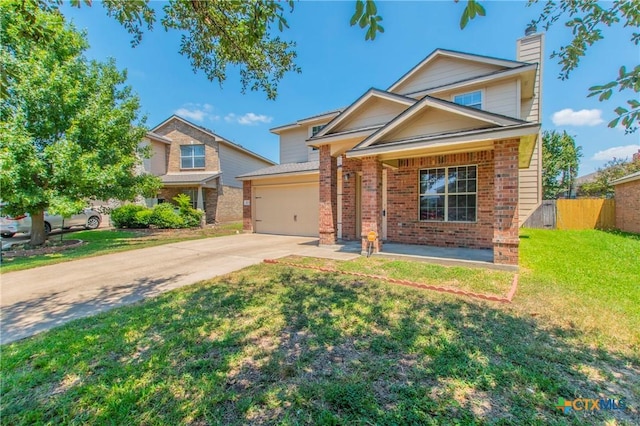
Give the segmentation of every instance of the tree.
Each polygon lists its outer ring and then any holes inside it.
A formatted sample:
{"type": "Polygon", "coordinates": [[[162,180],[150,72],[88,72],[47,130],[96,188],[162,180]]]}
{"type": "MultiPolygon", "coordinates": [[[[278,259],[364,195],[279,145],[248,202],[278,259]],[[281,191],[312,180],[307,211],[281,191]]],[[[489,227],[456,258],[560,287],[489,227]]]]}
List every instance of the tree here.
{"type": "Polygon", "coordinates": [[[561,133],[554,131],[544,131],[542,140],[543,144],[542,153],[542,173],[543,195],[544,199],[555,199],[563,193],[570,194],[574,182],[577,175],[579,164],[579,160],[582,156],[581,147],[576,145],[574,138],[565,131],[561,133]]]}
{"type": "MultiPolygon", "coordinates": [[[[170,0],[163,8],[164,17],[161,22],[165,30],[177,30],[182,32],[181,53],[189,58],[194,71],[202,70],[211,81],[223,82],[227,79],[226,69],[230,65],[239,67],[243,94],[247,89],[264,91],[269,99],[275,99],[279,82],[287,72],[301,72],[296,63],[295,43],[281,40],[276,31],[283,32],[288,26],[285,16],[285,9],[279,0],[217,1],[170,0]]],[[[557,58],[562,68],[559,78],[566,79],[587,53],[587,48],[604,38],[603,30],[614,25],[636,28],[640,25],[640,2],[619,0],[608,3],[585,0],[563,1],[545,0],[543,12],[532,21],[532,25],[541,25],[547,30],[560,21],[574,34],[570,42],[552,53],[551,58],[557,58]]],[[[621,65],[618,75],[611,81],[589,88],[589,96],[598,96],[601,101],[609,99],[615,90],[635,93],[625,106],[615,107],[617,117],[609,123],[610,128],[622,124],[629,133],[635,131],[640,123],[640,103],[637,99],[640,88],[640,65],[632,63],[630,68],[621,65]]],[[[156,11],[149,6],[149,0],[105,0],[103,4],[108,14],[118,20],[133,36],[132,45],[138,45],[145,29],[151,30],[156,20],[156,11]]],[[[378,13],[375,0],[356,0],[351,25],[358,25],[365,30],[365,40],[375,40],[377,33],[383,33],[382,18],[378,13]]],[[[477,0],[467,0],[459,23],[463,30],[473,18],[487,15],[484,7],[477,0]]],[[[63,0],[35,0],[44,9],[55,9],[63,0]]],[[[71,0],[71,4],[77,7],[92,4],[92,0],[71,0]]],[[[630,41],[636,45],[640,42],[640,34],[634,32],[630,41]]],[[[287,0],[289,14],[294,10],[294,0],[287,0]]],[[[528,5],[538,4],[541,0],[528,0],[528,5]]],[[[31,31],[37,35],[37,28],[31,31]]]]}
{"type": "Polygon", "coordinates": [[[146,132],[138,115],[139,100],[125,83],[126,73],[118,71],[113,60],[103,63],[88,60],[81,55],[88,48],[84,37],[68,24],[60,13],[43,9],[34,1],[4,1],[0,7],[0,16],[3,30],[0,34],[0,58],[6,80],[6,94],[0,102],[0,185],[7,212],[11,214],[29,213],[32,218],[31,244],[38,245],[45,243],[43,211],[68,216],[82,208],[89,197],[103,199],[111,198],[130,199],[142,190],[157,191],[159,184],[156,178],[135,173],[140,160],[138,145],[146,132]]]}
{"type": "Polygon", "coordinates": [[[640,156],[631,160],[615,158],[606,163],[602,168],[599,168],[594,181],[585,183],[579,188],[579,195],[595,197],[604,197],[609,198],[614,196],[614,189],[611,183],[615,180],[636,172],[640,171],[640,156]]]}

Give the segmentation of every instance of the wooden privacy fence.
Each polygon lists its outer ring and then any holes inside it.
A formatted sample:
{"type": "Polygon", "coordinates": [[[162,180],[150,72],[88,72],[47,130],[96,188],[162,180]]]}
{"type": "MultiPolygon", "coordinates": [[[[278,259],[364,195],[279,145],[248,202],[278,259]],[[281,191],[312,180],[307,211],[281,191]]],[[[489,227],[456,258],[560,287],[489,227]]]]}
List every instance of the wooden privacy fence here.
{"type": "Polygon", "coordinates": [[[610,229],[615,228],[615,201],[612,199],[586,199],[569,199],[545,200],[531,216],[527,220],[523,226],[531,228],[556,229],[564,230],[591,229],[610,229]]]}

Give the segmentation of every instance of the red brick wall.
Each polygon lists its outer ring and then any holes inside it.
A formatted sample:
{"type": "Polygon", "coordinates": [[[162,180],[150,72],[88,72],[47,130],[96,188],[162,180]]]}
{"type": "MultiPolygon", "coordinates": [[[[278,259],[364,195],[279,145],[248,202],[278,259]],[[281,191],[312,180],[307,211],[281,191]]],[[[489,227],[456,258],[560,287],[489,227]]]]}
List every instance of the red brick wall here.
{"type": "Polygon", "coordinates": [[[329,145],[323,145],[319,147],[319,157],[320,161],[319,170],[319,244],[335,244],[337,240],[337,159],[331,156],[329,145]]]}
{"type": "Polygon", "coordinates": [[[342,239],[347,240],[360,240],[361,236],[356,234],[357,225],[356,222],[357,194],[356,189],[358,177],[356,173],[361,172],[362,168],[361,161],[358,159],[347,158],[343,156],[342,168],[343,178],[342,201],[342,239]]]}
{"type": "Polygon", "coordinates": [[[494,182],[493,151],[482,151],[480,152],[452,154],[400,160],[398,170],[388,170],[387,197],[387,237],[390,242],[452,247],[492,248],[494,216],[493,208],[494,198],[494,182]],[[460,165],[477,165],[478,186],[478,200],[477,221],[473,223],[439,222],[419,221],[419,170],[424,169],[460,165]]]}
{"type": "Polygon", "coordinates": [[[519,150],[519,139],[494,141],[494,181],[495,185],[494,206],[494,235],[493,239],[494,251],[494,263],[518,265],[519,227],[518,209],[519,175],[518,158],[519,150]]]}
{"type": "MultiPolygon", "coordinates": [[[[372,231],[376,232],[378,236],[381,234],[382,192],[382,163],[375,157],[364,157],[362,160],[362,204],[361,208],[362,222],[362,250],[365,251],[368,245],[367,234],[372,231]]],[[[380,251],[382,247],[379,240],[375,251],[380,251]]]]}
{"type": "Polygon", "coordinates": [[[640,233],[640,180],[636,180],[629,182],[620,184],[615,186],[616,220],[616,227],[623,231],[627,232],[640,233]]]}
{"type": "Polygon", "coordinates": [[[251,187],[253,182],[249,181],[243,181],[243,230],[246,232],[253,232],[252,212],[252,208],[253,200],[251,187]],[[249,200],[249,205],[245,205],[244,202],[245,200],[249,200]]]}

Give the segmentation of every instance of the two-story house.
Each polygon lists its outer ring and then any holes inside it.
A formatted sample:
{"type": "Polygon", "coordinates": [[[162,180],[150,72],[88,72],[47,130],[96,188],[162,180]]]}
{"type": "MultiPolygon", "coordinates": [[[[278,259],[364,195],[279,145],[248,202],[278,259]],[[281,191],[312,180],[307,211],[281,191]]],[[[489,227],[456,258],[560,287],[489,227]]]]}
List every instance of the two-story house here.
{"type": "Polygon", "coordinates": [[[495,263],[518,264],[518,227],[541,202],[540,126],[543,34],[529,34],[517,41],[516,61],[441,49],[434,51],[385,90],[371,88],[347,107],[306,118],[272,129],[280,138],[281,164],[239,176],[244,183],[244,229],[251,232],[319,236],[319,244],[333,244],[338,240],[361,240],[364,251],[370,231],[377,233],[379,251],[384,241],[411,244],[492,249],[495,263]]]}
{"type": "Polygon", "coordinates": [[[156,199],[147,200],[150,205],[161,202],[169,202],[180,193],[188,194],[194,207],[204,210],[207,223],[241,220],[243,215],[242,204],[242,183],[236,179],[236,176],[269,166],[275,163],[202,127],[194,124],[178,116],[173,115],[146,134],[141,146],[149,146],[151,157],[143,161],[144,171],[160,177],[163,186],[156,199]]]}

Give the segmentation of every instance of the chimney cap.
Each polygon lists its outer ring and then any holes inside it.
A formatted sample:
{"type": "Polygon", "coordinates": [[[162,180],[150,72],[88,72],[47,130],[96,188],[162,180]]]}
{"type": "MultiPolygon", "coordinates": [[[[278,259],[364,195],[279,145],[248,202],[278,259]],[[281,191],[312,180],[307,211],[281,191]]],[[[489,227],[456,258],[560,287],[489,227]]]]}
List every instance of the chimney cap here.
{"type": "Polygon", "coordinates": [[[537,27],[535,23],[533,22],[532,22],[526,27],[525,32],[525,36],[529,36],[536,33],[537,31],[537,27]]]}

